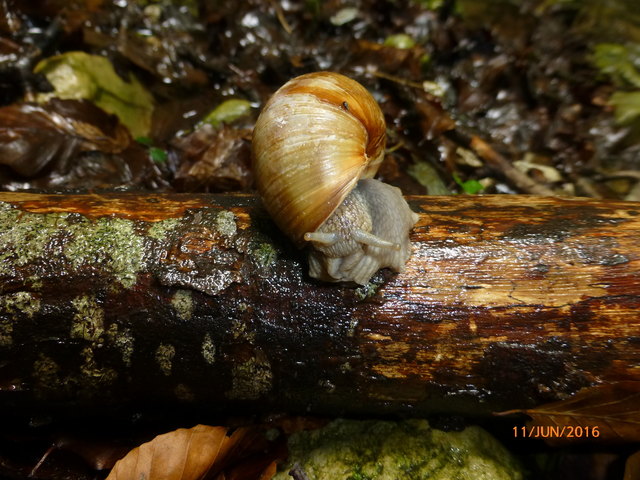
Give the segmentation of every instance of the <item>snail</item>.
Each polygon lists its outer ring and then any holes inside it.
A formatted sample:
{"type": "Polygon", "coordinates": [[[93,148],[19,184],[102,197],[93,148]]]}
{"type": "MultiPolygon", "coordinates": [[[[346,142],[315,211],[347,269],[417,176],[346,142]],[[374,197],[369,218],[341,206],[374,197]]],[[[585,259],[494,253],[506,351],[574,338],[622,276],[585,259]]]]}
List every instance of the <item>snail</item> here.
{"type": "Polygon", "coordinates": [[[382,111],[370,93],[359,83],[343,75],[330,72],[316,72],[297,77],[284,84],[267,102],[258,118],[253,132],[252,147],[253,169],[259,194],[266,209],[278,226],[299,248],[311,243],[309,255],[309,275],[322,281],[366,284],[378,269],[388,267],[401,273],[410,255],[411,246],[408,235],[419,217],[409,207],[398,188],[373,179],[383,159],[386,140],[386,127],[382,111]]]}

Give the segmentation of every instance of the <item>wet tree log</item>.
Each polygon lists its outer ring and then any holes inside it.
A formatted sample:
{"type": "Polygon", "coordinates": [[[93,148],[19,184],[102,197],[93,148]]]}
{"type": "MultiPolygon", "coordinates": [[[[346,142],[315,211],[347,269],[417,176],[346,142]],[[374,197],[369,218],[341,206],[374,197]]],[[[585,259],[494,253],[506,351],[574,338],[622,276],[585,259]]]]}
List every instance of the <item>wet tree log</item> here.
{"type": "Polygon", "coordinates": [[[412,235],[414,251],[403,275],[381,270],[367,287],[320,284],[307,277],[304,257],[275,229],[255,197],[246,195],[48,195],[0,193],[0,411],[40,406],[83,408],[125,404],[183,403],[226,411],[279,411],[326,414],[450,413],[483,414],[498,410],[527,407],[568,396],[582,387],[598,383],[640,379],[640,203],[516,196],[416,197],[408,199],[421,218],[412,235]]]}

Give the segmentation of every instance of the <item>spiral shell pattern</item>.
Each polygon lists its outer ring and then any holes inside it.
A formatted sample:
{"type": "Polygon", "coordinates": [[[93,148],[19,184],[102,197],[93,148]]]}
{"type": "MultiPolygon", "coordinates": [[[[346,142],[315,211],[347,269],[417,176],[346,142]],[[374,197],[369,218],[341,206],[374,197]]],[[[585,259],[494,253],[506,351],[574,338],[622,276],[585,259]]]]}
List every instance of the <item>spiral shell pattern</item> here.
{"type": "Polygon", "coordinates": [[[253,167],[258,189],[266,209],[282,231],[300,246],[304,243],[303,234],[316,231],[341,203],[360,179],[374,177],[384,155],[386,129],[383,115],[376,101],[362,85],[346,76],[330,72],[316,72],[295,78],[283,85],[266,104],[256,123],[253,135],[253,167]]]}

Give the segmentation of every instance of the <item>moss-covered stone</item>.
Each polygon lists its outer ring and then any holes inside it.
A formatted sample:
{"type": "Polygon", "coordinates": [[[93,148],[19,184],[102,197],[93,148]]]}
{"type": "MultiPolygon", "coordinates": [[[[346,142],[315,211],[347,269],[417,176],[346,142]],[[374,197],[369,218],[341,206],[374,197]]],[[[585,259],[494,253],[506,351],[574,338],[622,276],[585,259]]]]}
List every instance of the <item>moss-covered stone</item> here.
{"type": "Polygon", "coordinates": [[[461,432],[443,432],[431,428],[426,420],[410,420],[401,422],[336,420],[322,429],[294,434],[289,438],[289,460],[273,480],[291,480],[287,472],[297,463],[310,480],[519,480],[523,477],[521,468],[517,462],[501,444],[485,431],[478,427],[469,427],[461,432]]]}

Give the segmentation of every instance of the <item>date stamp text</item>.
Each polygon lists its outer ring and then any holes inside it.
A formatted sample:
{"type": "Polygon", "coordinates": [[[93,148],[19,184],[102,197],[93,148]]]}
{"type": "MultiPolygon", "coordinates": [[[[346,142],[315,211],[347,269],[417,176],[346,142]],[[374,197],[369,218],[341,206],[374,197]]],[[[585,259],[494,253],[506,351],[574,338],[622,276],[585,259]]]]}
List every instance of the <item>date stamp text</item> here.
{"type": "Polygon", "coordinates": [[[600,436],[600,431],[598,426],[573,426],[569,425],[561,426],[536,425],[530,426],[513,426],[513,432],[514,438],[562,438],[569,439],[573,438],[577,439],[596,438],[600,436]]]}

